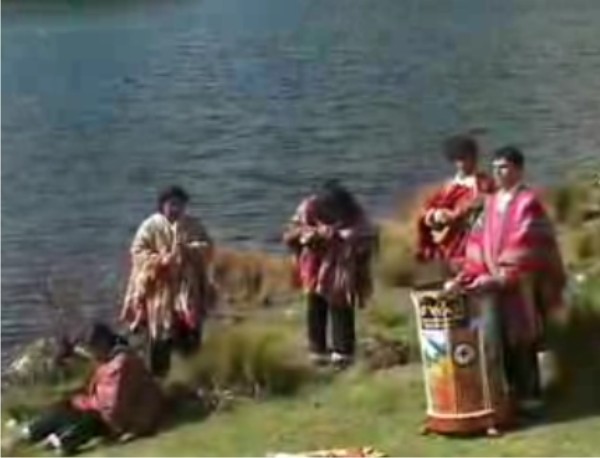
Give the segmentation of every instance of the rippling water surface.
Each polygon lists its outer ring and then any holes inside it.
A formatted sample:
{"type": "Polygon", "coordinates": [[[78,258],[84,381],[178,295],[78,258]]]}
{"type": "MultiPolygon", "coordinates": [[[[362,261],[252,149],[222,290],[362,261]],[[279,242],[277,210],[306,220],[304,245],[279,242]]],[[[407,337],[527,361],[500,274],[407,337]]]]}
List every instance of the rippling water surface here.
{"type": "Polygon", "coordinates": [[[400,195],[447,172],[437,148],[445,135],[467,129],[477,129],[487,150],[509,141],[521,144],[527,153],[532,178],[551,183],[575,165],[598,163],[600,154],[600,2],[593,0],[499,1],[461,0],[206,0],[103,2],[17,1],[2,4],[2,359],[16,344],[52,329],[44,293],[50,280],[52,290],[83,304],[89,317],[115,311],[119,284],[126,268],[126,249],[137,223],[152,210],[156,188],[171,182],[181,182],[193,194],[193,211],[201,214],[219,242],[277,250],[276,235],[301,195],[323,177],[336,176],[346,181],[376,215],[385,213],[400,195]]]}

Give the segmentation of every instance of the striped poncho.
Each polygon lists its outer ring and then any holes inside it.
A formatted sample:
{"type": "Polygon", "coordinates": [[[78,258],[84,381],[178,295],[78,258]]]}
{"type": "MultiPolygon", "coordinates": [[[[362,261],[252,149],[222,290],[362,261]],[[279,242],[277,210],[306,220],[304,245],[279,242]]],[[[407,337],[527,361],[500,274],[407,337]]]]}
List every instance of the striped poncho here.
{"type": "Polygon", "coordinates": [[[544,316],[562,306],[562,290],[565,284],[565,274],[553,226],[536,194],[526,186],[520,185],[515,189],[506,205],[502,208],[499,192],[487,199],[482,217],[469,236],[464,267],[459,279],[466,285],[482,275],[491,275],[496,278],[501,286],[498,294],[501,314],[505,323],[509,342],[513,344],[537,341],[541,335],[544,316]]]}
{"type": "Polygon", "coordinates": [[[293,251],[294,255],[296,279],[306,293],[315,293],[321,295],[333,306],[353,306],[362,307],[372,292],[372,282],[370,268],[370,261],[376,234],[374,228],[363,214],[350,224],[337,226],[323,223],[317,215],[315,197],[309,197],[302,202],[296,211],[284,236],[284,240],[293,251]],[[321,231],[325,228],[328,234],[324,235],[321,231]]]}
{"type": "Polygon", "coordinates": [[[195,218],[185,215],[172,224],[161,213],[156,213],[144,221],[136,233],[131,248],[132,268],[121,315],[121,319],[129,323],[131,330],[136,330],[142,327],[146,328],[152,338],[168,338],[176,326],[182,329],[193,330],[198,329],[204,311],[211,306],[214,299],[214,291],[207,275],[207,269],[212,246],[212,242],[202,224],[195,218]],[[165,264],[164,259],[171,256],[170,264],[165,264]]]}

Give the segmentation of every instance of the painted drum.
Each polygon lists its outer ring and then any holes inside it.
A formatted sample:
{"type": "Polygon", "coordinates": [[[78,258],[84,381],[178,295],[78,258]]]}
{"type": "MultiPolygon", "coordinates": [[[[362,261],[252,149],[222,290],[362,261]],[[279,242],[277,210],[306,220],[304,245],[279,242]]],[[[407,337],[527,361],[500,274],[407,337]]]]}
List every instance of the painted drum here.
{"type": "Polygon", "coordinates": [[[506,427],[512,422],[512,412],[508,389],[504,374],[499,327],[493,294],[463,295],[449,295],[444,292],[442,284],[437,283],[415,288],[411,293],[417,319],[422,358],[427,408],[425,430],[445,434],[462,434],[497,431],[506,427]]]}

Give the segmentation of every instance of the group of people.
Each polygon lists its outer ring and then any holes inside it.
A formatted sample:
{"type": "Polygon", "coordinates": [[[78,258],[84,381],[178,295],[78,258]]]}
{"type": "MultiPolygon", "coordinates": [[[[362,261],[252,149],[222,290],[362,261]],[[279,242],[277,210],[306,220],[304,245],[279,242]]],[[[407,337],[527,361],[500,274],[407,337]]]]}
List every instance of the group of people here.
{"type": "MultiPolygon", "coordinates": [[[[552,226],[538,197],[523,181],[524,155],[514,147],[500,148],[493,155],[493,178],[478,168],[479,147],[470,136],[459,135],[451,138],[444,145],[445,156],[456,166],[456,175],[437,190],[424,206],[417,223],[418,244],[414,255],[420,263],[443,261],[452,275],[446,284],[447,290],[497,291],[505,345],[507,377],[516,398],[526,403],[539,400],[540,391],[536,355],[547,315],[560,308],[564,273],[552,226]]],[[[120,318],[127,324],[130,333],[142,336],[145,342],[145,362],[121,344],[119,338],[103,325],[96,325],[86,342],[98,362],[95,376],[86,395],[73,397],[67,406],[43,416],[27,427],[26,436],[32,440],[50,437],[61,447],[72,447],[90,434],[108,429],[114,433],[148,433],[156,427],[161,409],[161,396],[156,380],[168,373],[173,350],[188,356],[200,349],[203,325],[207,312],[216,302],[216,290],[212,276],[213,241],[200,221],[185,212],[190,196],[181,188],[174,185],[159,194],[156,212],[141,224],[131,244],[131,273],[120,318]],[[74,418],[80,425],[82,417],[85,433],[73,441],[74,418]]],[[[336,180],[329,180],[301,202],[282,235],[293,256],[296,282],[306,295],[307,338],[313,363],[344,367],[352,363],[356,352],[355,310],[364,306],[372,291],[371,259],[376,247],[377,231],[352,193],[336,180]],[[328,323],[331,328],[331,342],[328,342],[328,323]]]]}
{"type": "Polygon", "coordinates": [[[541,383],[537,354],[544,346],[544,335],[549,319],[563,320],[566,311],[562,298],[566,277],[553,225],[539,197],[524,181],[525,157],[519,149],[509,146],[496,150],[493,155],[492,166],[493,178],[478,170],[478,144],[467,136],[455,136],[445,144],[446,156],[456,165],[456,175],[430,198],[421,212],[418,223],[419,239],[417,257],[422,262],[441,260],[447,263],[451,275],[444,287],[449,292],[463,291],[469,294],[493,293],[498,313],[505,374],[511,396],[521,413],[530,414],[541,406],[541,383]]]}

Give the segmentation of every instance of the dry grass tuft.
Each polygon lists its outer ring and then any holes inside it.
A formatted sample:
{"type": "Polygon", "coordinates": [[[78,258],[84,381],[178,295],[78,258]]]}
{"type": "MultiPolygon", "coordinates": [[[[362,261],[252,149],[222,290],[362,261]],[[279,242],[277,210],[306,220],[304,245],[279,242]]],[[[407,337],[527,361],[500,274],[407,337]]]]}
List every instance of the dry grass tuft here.
{"type": "Polygon", "coordinates": [[[215,279],[218,287],[221,300],[227,303],[240,307],[248,307],[267,306],[275,302],[289,298],[294,292],[292,281],[292,270],[291,261],[288,257],[270,255],[259,251],[238,251],[221,247],[216,250],[215,263],[215,279]]]}
{"type": "Polygon", "coordinates": [[[312,373],[292,335],[284,330],[256,323],[245,323],[235,326],[214,325],[203,346],[202,351],[185,362],[172,377],[182,383],[215,392],[233,392],[247,396],[287,395],[292,394],[311,377],[312,373]]]}

